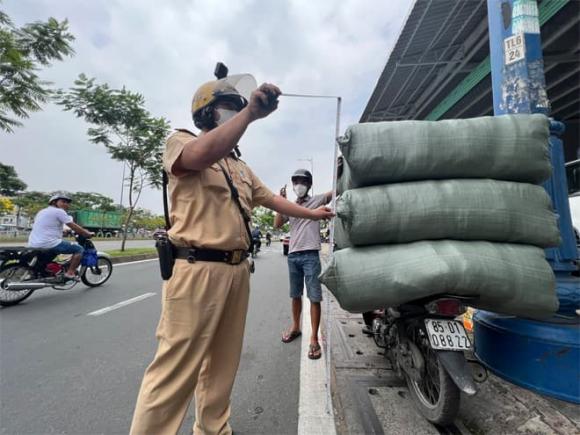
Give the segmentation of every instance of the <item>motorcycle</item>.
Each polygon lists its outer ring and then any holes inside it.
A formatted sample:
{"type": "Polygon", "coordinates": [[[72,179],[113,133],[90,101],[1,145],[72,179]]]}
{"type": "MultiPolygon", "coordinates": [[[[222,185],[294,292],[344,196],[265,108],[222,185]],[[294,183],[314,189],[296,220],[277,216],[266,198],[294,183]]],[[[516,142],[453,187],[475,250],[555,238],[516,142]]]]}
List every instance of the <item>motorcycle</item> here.
{"type": "Polygon", "coordinates": [[[261,240],[258,238],[254,238],[253,241],[253,246],[251,254],[252,258],[256,258],[258,253],[259,251],[260,253],[261,244],[261,240]]]}
{"type": "Polygon", "coordinates": [[[385,349],[385,356],[399,376],[406,381],[413,401],[420,412],[428,421],[440,425],[448,425],[456,418],[460,404],[460,392],[470,395],[475,395],[477,391],[476,383],[484,382],[488,375],[487,370],[474,359],[467,359],[466,355],[472,348],[471,342],[461,322],[455,319],[466,311],[466,306],[473,298],[445,295],[426,299],[384,310],[374,316],[370,333],[378,347],[385,349]]]}
{"type": "MultiPolygon", "coordinates": [[[[56,290],[69,290],[76,286],[78,280],[66,280],[64,274],[70,263],[71,255],[63,259],[56,258],[52,250],[21,247],[6,247],[0,249],[0,306],[10,306],[18,304],[31,296],[34,291],[44,288],[50,287],[56,290]]],[[[89,287],[96,287],[102,285],[110,278],[113,269],[111,260],[106,253],[96,251],[93,243],[88,239],[81,236],[76,236],[77,241],[84,249],[83,258],[77,272],[82,282],[89,287]]]]}

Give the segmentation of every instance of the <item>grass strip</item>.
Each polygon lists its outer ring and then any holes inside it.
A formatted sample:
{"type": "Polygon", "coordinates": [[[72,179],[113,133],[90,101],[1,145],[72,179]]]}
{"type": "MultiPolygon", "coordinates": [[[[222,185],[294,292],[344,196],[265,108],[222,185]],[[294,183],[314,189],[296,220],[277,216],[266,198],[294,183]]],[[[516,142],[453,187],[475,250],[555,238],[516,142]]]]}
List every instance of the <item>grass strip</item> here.
{"type": "Polygon", "coordinates": [[[110,250],[104,251],[112,257],[117,257],[130,256],[148,254],[155,254],[157,250],[153,247],[149,248],[145,247],[146,248],[128,248],[123,251],[119,250],[110,250]]]}

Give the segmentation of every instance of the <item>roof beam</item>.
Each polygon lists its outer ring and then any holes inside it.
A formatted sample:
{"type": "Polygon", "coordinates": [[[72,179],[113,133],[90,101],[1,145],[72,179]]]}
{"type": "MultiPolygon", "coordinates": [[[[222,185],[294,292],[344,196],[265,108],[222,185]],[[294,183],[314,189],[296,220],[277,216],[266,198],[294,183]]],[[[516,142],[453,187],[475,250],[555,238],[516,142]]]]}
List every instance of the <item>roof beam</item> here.
{"type": "MultiPolygon", "coordinates": [[[[415,103],[414,112],[415,116],[423,112],[432,102],[445,88],[453,79],[457,73],[459,73],[465,69],[471,56],[466,55],[460,65],[456,68],[451,64],[441,70],[432,82],[419,97],[415,103]]],[[[488,25],[487,20],[483,20],[478,25],[472,34],[466,40],[464,44],[466,53],[474,53],[481,49],[484,45],[488,43],[487,37],[488,25]]],[[[470,72],[474,69],[473,67],[470,72]]]]}
{"type": "Polygon", "coordinates": [[[544,64],[560,63],[558,64],[565,63],[573,63],[580,62],[579,54],[577,50],[573,51],[564,52],[556,53],[549,53],[544,55],[544,64]]]}
{"type": "MultiPolygon", "coordinates": [[[[418,30],[421,26],[426,15],[431,5],[433,0],[429,0],[428,4],[423,12],[419,21],[415,27],[412,34],[408,40],[402,55],[405,56],[409,47],[411,42],[415,36],[418,30]]],[[[391,81],[397,68],[396,69],[396,65],[389,76],[386,84],[382,88],[379,95],[376,99],[373,108],[368,112],[371,113],[375,111],[391,81]]],[[[414,7],[423,0],[416,0],[414,7]]],[[[388,60],[385,69],[385,71],[388,65],[388,60]]],[[[380,79],[377,85],[380,83],[380,79]]]]}
{"type": "MultiPolygon", "coordinates": [[[[430,41],[428,45],[423,52],[423,56],[421,58],[427,53],[436,42],[438,42],[446,30],[448,22],[454,18],[456,9],[461,5],[463,8],[469,4],[466,2],[455,2],[454,7],[448,12],[447,16],[434,37],[430,41]]],[[[399,89],[394,98],[391,99],[390,104],[396,103],[403,92],[407,90],[407,86],[410,81],[414,78],[418,68],[416,65],[408,76],[402,86],[399,87],[399,89]]],[[[457,32],[452,42],[453,43],[461,32],[457,32]]],[[[408,97],[407,101],[412,100],[412,95],[408,97]]],[[[465,22],[462,28],[467,24],[465,22]]],[[[433,71],[434,67],[430,70],[433,71]]]]}
{"type": "MultiPolygon", "coordinates": [[[[465,96],[472,89],[484,78],[491,72],[489,55],[476,69],[461,81],[425,118],[426,119],[435,120],[439,119],[465,96]]],[[[544,25],[551,17],[569,2],[569,0],[546,0],[539,5],[540,19],[540,25],[544,25]]],[[[543,48],[547,48],[562,35],[576,25],[580,19],[577,15],[575,20],[570,20],[566,25],[559,28],[557,32],[550,34],[548,39],[542,43],[543,48]]]]}

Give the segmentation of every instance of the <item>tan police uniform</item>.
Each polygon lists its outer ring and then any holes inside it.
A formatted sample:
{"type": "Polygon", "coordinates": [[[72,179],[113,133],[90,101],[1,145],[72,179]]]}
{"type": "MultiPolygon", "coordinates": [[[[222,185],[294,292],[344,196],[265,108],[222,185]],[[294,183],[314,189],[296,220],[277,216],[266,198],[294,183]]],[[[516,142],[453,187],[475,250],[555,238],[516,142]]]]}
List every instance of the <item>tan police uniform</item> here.
{"type": "MultiPolygon", "coordinates": [[[[177,434],[190,402],[195,393],[196,417],[194,434],[229,434],[230,397],[240,358],[248,303],[250,267],[248,259],[237,265],[215,262],[189,262],[183,259],[176,259],[172,277],[164,283],[161,319],[156,334],[159,344],[154,360],[145,372],[131,428],[131,434],[177,434]]],[[[169,175],[169,193],[171,201],[171,228],[168,235],[176,246],[226,250],[248,249],[250,243],[241,213],[233,199],[220,165],[216,163],[205,169],[176,176],[171,169],[192,135],[179,131],[169,137],[163,159],[164,166],[169,175]]],[[[239,192],[241,204],[249,213],[253,207],[267,203],[274,195],[253,173],[246,164],[232,155],[218,162],[227,170],[239,192]]]]}

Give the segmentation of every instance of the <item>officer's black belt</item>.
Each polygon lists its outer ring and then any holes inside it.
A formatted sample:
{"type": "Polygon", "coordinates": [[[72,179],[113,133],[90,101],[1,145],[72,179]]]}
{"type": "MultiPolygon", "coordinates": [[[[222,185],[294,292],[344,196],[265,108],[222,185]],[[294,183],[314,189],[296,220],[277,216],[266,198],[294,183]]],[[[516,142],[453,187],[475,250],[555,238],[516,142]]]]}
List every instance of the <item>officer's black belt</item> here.
{"type": "Polygon", "coordinates": [[[175,259],[185,259],[190,263],[194,263],[198,261],[207,262],[221,262],[233,265],[241,264],[249,255],[246,250],[240,250],[226,251],[211,249],[176,247],[175,250],[175,259]]]}

